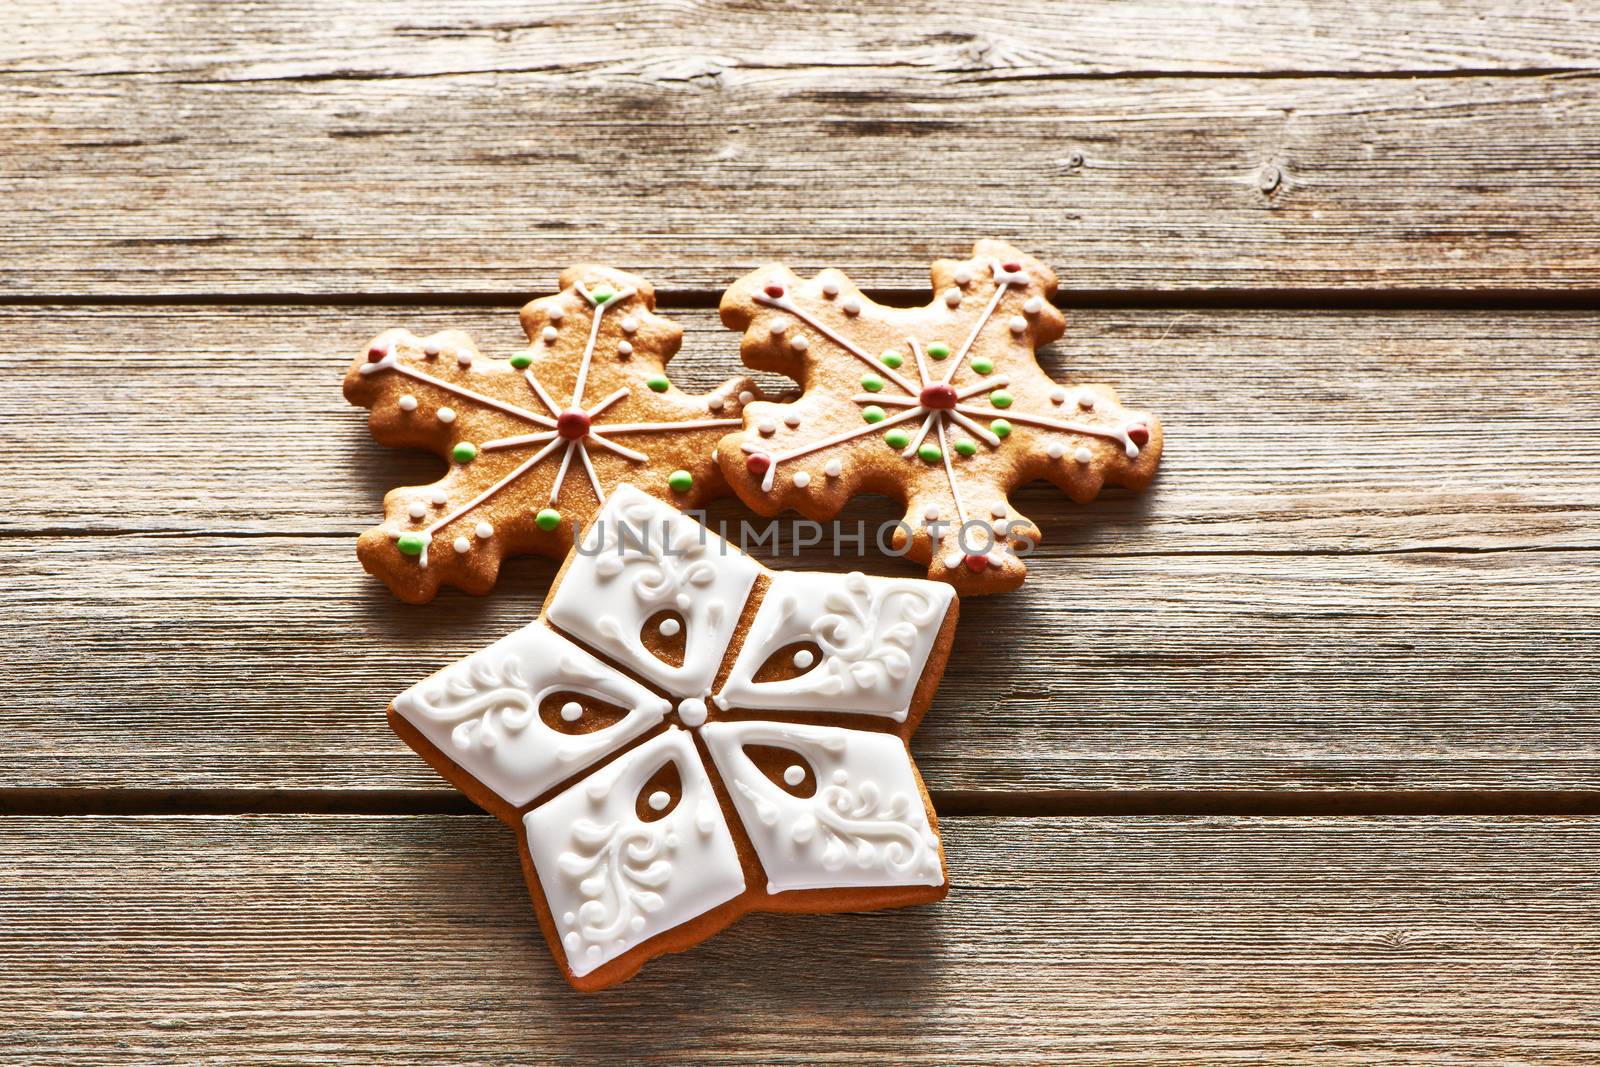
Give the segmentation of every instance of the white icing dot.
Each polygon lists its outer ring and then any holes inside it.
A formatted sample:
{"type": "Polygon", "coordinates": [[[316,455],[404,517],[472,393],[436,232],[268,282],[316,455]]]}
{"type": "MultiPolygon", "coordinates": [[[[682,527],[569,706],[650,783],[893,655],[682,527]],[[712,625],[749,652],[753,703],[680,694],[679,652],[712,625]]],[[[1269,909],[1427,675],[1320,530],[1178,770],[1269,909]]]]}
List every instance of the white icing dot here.
{"type": "Polygon", "coordinates": [[[956,271],[954,275],[954,280],[957,285],[964,286],[970,283],[972,276],[970,270],[963,266],[956,271]]]}
{"type": "Polygon", "coordinates": [[[1007,510],[1006,505],[1002,502],[998,502],[991,506],[991,515],[996,518],[1004,518],[1007,514],[1007,510]]]}
{"type": "Polygon", "coordinates": [[[634,350],[630,342],[623,340],[618,343],[617,350],[620,356],[630,356],[634,350]]]}
{"type": "Polygon", "coordinates": [[[738,393],[738,399],[741,405],[746,405],[750,403],[754,400],[754,394],[747,390],[738,393]]]}
{"type": "Polygon", "coordinates": [[[563,914],[562,919],[565,926],[574,926],[576,922],[576,916],[572,911],[568,911],[563,914]]]}
{"type": "Polygon", "coordinates": [[[776,421],[769,419],[763,419],[758,426],[758,431],[763,435],[769,436],[775,433],[777,429],[777,425],[776,421]]]}
{"type": "Polygon", "coordinates": [[[804,335],[798,334],[790,339],[790,345],[791,349],[797,352],[803,352],[807,350],[809,346],[809,341],[804,335]]]}
{"type": "Polygon", "coordinates": [[[924,520],[927,522],[934,522],[938,520],[940,516],[940,509],[934,505],[929,505],[924,512],[924,520]]]}
{"type": "Polygon", "coordinates": [[[408,412],[415,411],[418,406],[418,401],[413,395],[407,394],[400,397],[398,401],[398,405],[401,410],[408,412]]]}
{"type": "Polygon", "coordinates": [[[646,924],[644,916],[640,915],[633,915],[629,921],[629,927],[632,932],[637,933],[643,930],[646,924]]]}
{"type": "Polygon", "coordinates": [[[988,562],[991,567],[998,569],[1003,568],[1005,561],[1003,552],[997,550],[989,554],[988,558],[988,562]]]}
{"type": "Polygon", "coordinates": [[[565,309],[560,305],[552,305],[547,310],[547,317],[550,322],[559,324],[563,320],[565,313],[565,309]]]}
{"type": "Polygon", "coordinates": [[[461,554],[465,554],[470,550],[471,542],[464,536],[458,536],[453,543],[453,548],[456,553],[461,554]]]}
{"type": "Polygon", "coordinates": [[[1012,316],[1009,321],[1009,328],[1013,334],[1021,335],[1027,330],[1027,320],[1021,316],[1012,316]]]}
{"type": "Polygon", "coordinates": [[[635,333],[639,326],[638,320],[633,316],[630,315],[623,318],[619,324],[624,333],[631,335],[635,333]]]}
{"type": "Polygon", "coordinates": [[[804,471],[800,471],[795,473],[792,480],[795,487],[803,489],[807,487],[810,483],[810,474],[804,471]]]}
{"type": "Polygon", "coordinates": [[[577,951],[581,943],[581,939],[578,933],[574,931],[570,931],[563,937],[563,943],[570,954],[577,951]]]}
{"type": "Polygon", "coordinates": [[[947,569],[954,569],[958,567],[962,564],[963,558],[960,553],[951,553],[946,555],[943,561],[947,569]]]}
{"type": "Polygon", "coordinates": [[[784,316],[775,316],[769,321],[768,326],[770,333],[774,336],[780,336],[786,332],[791,324],[791,320],[784,316]]]}
{"type": "Polygon", "coordinates": [[[1059,405],[1065,402],[1068,394],[1065,388],[1057,387],[1050,392],[1049,397],[1050,401],[1054,404],[1059,405]]]}
{"type": "Polygon", "coordinates": [[[459,365],[463,367],[469,367],[473,361],[473,356],[471,352],[465,349],[457,353],[456,358],[459,365]]]}
{"type": "Polygon", "coordinates": [[[571,701],[564,703],[560,710],[560,714],[563,721],[570,722],[575,722],[582,717],[584,710],[581,704],[575,701],[571,701]]]}
{"type": "Polygon", "coordinates": [[[1080,446],[1076,451],[1074,457],[1079,464],[1087,464],[1091,462],[1093,458],[1093,453],[1087,446],[1080,446]]]}
{"type": "Polygon", "coordinates": [[[427,513],[428,507],[425,501],[421,500],[414,500],[409,503],[408,512],[409,516],[415,520],[421,520],[427,513]]]}
{"type": "Polygon", "coordinates": [[[681,624],[677,618],[669,617],[662,620],[658,627],[658,632],[664,637],[674,637],[681,631],[681,624]]]}
{"type": "Polygon", "coordinates": [[[602,951],[600,946],[596,945],[592,945],[587,949],[587,954],[590,959],[598,959],[600,956],[602,951]]]}
{"type": "Polygon", "coordinates": [[[1059,442],[1051,442],[1046,449],[1048,457],[1052,459],[1060,459],[1065,453],[1065,446],[1059,442]]]}
{"type": "Polygon", "coordinates": [[[835,478],[840,476],[842,472],[842,462],[836,458],[827,461],[824,467],[824,472],[827,477],[831,478],[835,478]]]}
{"type": "Polygon", "coordinates": [[[670,794],[663,790],[658,790],[651,793],[647,801],[649,807],[653,810],[658,811],[662,811],[670,804],[671,800],[670,794]]]}
{"type": "Polygon", "coordinates": [[[944,293],[943,298],[946,305],[951,308],[958,307],[962,299],[962,294],[960,290],[956,288],[950,288],[944,293]]]}
{"type": "Polygon", "coordinates": [[[454,410],[447,406],[441,406],[436,413],[436,416],[441,423],[450,424],[455,420],[456,414],[454,410]]]}
{"type": "Polygon", "coordinates": [[[423,353],[426,358],[436,358],[440,353],[440,347],[436,344],[428,344],[423,346],[423,353]]]}
{"type": "Polygon", "coordinates": [[[713,396],[708,399],[707,404],[709,410],[714,411],[720,411],[725,407],[726,399],[718,396],[713,396]]]}
{"type": "Polygon", "coordinates": [[[797,786],[805,779],[805,769],[799,765],[790,765],[783,773],[783,778],[785,783],[791,786],[797,786]]]}
{"type": "Polygon", "coordinates": [[[835,784],[844,785],[848,780],[848,773],[842,768],[834,771],[831,777],[835,784]]]}
{"type": "Polygon", "coordinates": [[[796,412],[790,412],[784,416],[784,422],[790,429],[798,428],[801,423],[801,418],[796,412]]]}
{"type": "Polygon", "coordinates": [[[541,335],[544,342],[548,344],[555,342],[559,336],[559,332],[555,326],[546,326],[542,331],[541,335]]]}
{"type": "Polygon", "coordinates": [[[842,310],[848,315],[854,316],[860,313],[861,309],[861,304],[856,298],[852,297],[846,299],[841,306],[842,310]]]}
{"type": "Polygon", "coordinates": [[[1023,309],[1026,314],[1031,315],[1036,315],[1043,309],[1043,302],[1041,298],[1037,296],[1032,296],[1024,304],[1023,309]]]}
{"type": "Polygon", "coordinates": [[[794,655],[792,660],[795,667],[802,670],[809,669],[815,661],[815,655],[808,649],[799,649],[794,655]]]}
{"type": "Polygon", "coordinates": [[[840,288],[837,282],[830,279],[822,283],[821,290],[824,296],[831,299],[837,296],[840,292],[840,288]]]}
{"type": "Polygon", "coordinates": [[[475,530],[476,536],[480,539],[487,539],[493,536],[494,532],[493,526],[489,523],[485,521],[477,524],[475,530]]]}
{"type": "Polygon", "coordinates": [[[429,499],[434,506],[443,506],[448,500],[446,493],[442,489],[436,488],[431,490],[429,499]]]}
{"type": "Polygon", "coordinates": [[[682,700],[677,707],[677,713],[680,720],[688,727],[695,728],[704,724],[707,716],[707,709],[705,701],[699,698],[692,697],[682,700]]]}
{"type": "Polygon", "coordinates": [[[1096,405],[1096,400],[1094,396],[1091,392],[1086,390],[1078,392],[1077,403],[1079,407],[1085,410],[1093,410],[1096,405]]]}

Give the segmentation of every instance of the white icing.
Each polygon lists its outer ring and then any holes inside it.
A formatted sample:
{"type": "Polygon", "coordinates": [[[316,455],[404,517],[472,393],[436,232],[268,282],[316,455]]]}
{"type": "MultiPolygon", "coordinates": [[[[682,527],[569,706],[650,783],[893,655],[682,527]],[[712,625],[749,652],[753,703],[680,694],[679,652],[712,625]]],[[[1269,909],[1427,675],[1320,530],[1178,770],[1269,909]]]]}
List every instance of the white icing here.
{"type": "Polygon", "coordinates": [[[824,466],[824,474],[830,478],[836,478],[840,476],[843,470],[842,463],[839,459],[835,458],[827,461],[824,466]]]}
{"type": "Polygon", "coordinates": [[[1037,296],[1032,296],[1026,300],[1023,306],[1024,312],[1029,315],[1036,315],[1043,309],[1043,302],[1041,298],[1037,296]]]}
{"type": "Polygon", "coordinates": [[[1056,441],[1052,441],[1047,445],[1046,450],[1047,456],[1052,459],[1060,459],[1065,453],[1065,445],[1056,441]]]}
{"type": "Polygon", "coordinates": [[[429,499],[434,506],[443,506],[448,500],[447,495],[443,489],[439,488],[435,488],[430,491],[429,499]]]}
{"type": "Polygon", "coordinates": [[[633,345],[629,342],[625,340],[618,342],[617,349],[618,354],[622,356],[631,356],[634,350],[633,345]]]}
{"type": "Polygon", "coordinates": [[[428,506],[423,500],[412,500],[408,507],[408,513],[409,517],[415,520],[419,520],[426,516],[428,512],[428,506]]]}
{"type": "Polygon", "coordinates": [[[547,308],[546,313],[549,322],[559,324],[565,316],[565,310],[560,304],[553,304],[547,308]]]}
{"type": "Polygon", "coordinates": [[[445,406],[441,406],[436,413],[436,417],[441,423],[448,424],[453,423],[456,417],[456,412],[451,407],[445,406]]]}
{"type": "Polygon", "coordinates": [[[948,584],[920,580],[871,577],[858,573],[842,575],[783,572],[774,576],[723,688],[716,696],[717,707],[807,711],[815,708],[887,716],[903,722],[954,592],[948,584]],[[778,648],[801,641],[814,642],[823,652],[816,669],[793,679],[755,682],[753,677],[778,648]]]}
{"type": "Polygon", "coordinates": [[[1087,464],[1091,462],[1093,458],[1093,453],[1087,446],[1079,446],[1075,452],[1075,458],[1078,463],[1083,464],[1087,464]]]}
{"type": "Polygon", "coordinates": [[[1093,410],[1096,405],[1095,395],[1087,390],[1079,391],[1077,399],[1077,403],[1079,407],[1085,410],[1093,410]]]}
{"type": "Polygon", "coordinates": [[[473,354],[468,350],[463,349],[456,354],[456,358],[459,365],[463,367],[470,367],[473,361],[473,354]]]}
{"type": "Polygon", "coordinates": [[[409,394],[405,394],[400,397],[398,401],[398,406],[402,411],[411,412],[416,410],[418,406],[418,402],[415,396],[409,394]]]}
{"type": "Polygon", "coordinates": [[[684,515],[627,484],[616,488],[588,530],[581,551],[573,556],[547,610],[549,621],[677,697],[704,697],[708,691],[760,568],[753,560],[684,515]],[[639,635],[646,620],[661,610],[675,610],[684,620],[686,635],[683,664],[675,667],[662,661],[644,646],[639,635]]]}
{"type": "Polygon", "coordinates": [[[480,539],[488,539],[492,537],[494,533],[494,527],[489,523],[484,521],[476,524],[475,531],[476,536],[480,539]]]}
{"type": "Polygon", "coordinates": [[[440,672],[395,698],[393,709],[491,791],[512,805],[521,805],[600,758],[611,753],[663,721],[671,704],[541,624],[534,622],[440,672]],[[541,702],[553,693],[576,692],[629,710],[622,718],[604,729],[582,734],[564,734],[549,727],[538,714],[541,702]]]}
{"type": "Polygon", "coordinates": [[[785,415],[784,422],[790,429],[798,428],[801,423],[801,418],[798,413],[791,411],[785,415]]]}
{"type": "Polygon", "coordinates": [[[797,334],[791,338],[789,343],[792,350],[799,352],[805,352],[809,347],[809,341],[804,334],[797,334]]]}
{"type": "Polygon", "coordinates": [[[681,700],[677,708],[677,713],[683,724],[691,728],[699,727],[706,722],[709,710],[705,701],[697,696],[681,700]]]}
{"type": "Polygon", "coordinates": [[[750,403],[754,400],[754,394],[747,390],[738,393],[738,399],[741,405],[746,405],[750,403]]]}
{"type": "Polygon", "coordinates": [[[815,662],[815,654],[808,649],[801,649],[796,651],[792,658],[793,665],[797,668],[803,670],[809,669],[815,662]]]}
{"type": "Polygon", "coordinates": [[[581,704],[575,701],[569,701],[564,704],[560,710],[560,714],[562,719],[567,722],[574,722],[581,718],[583,714],[583,708],[581,704]]]}
{"type": "Polygon", "coordinates": [[[662,790],[658,790],[651,793],[647,800],[647,804],[652,810],[659,811],[665,810],[671,801],[670,794],[662,790]]]}
{"type": "MultiPolygon", "coordinates": [[[[941,884],[945,879],[938,846],[904,742],[892,734],[820,726],[756,721],[709,723],[701,732],[768,879],[768,892],[845,887],[941,884]],[[784,747],[798,752],[813,768],[818,788],[812,797],[798,797],[774,782],[754,764],[743,747],[751,744],[784,747]]],[[[784,780],[793,786],[803,779],[804,770],[796,764],[785,771],[784,780]]]]}
{"type": "Polygon", "coordinates": [[[437,344],[428,343],[423,346],[423,353],[426,358],[435,358],[440,355],[441,349],[437,344]]]}
{"type": "Polygon", "coordinates": [[[962,292],[957,288],[949,288],[943,295],[944,304],[953,309],[959,306],[962,300],[962,292]]]}
{"type": "Polygon", "coordinates": [[[632,335],[636,332],[639,327],[638,319],[631,314],[622,318],[620,322],[620,327],[625,334],[632,335]]]}
{"type": "Polygon", "coordinates": [[[1006,505],[1002,502],[996,502],[991,507],[991,515],[995,518],[1003,518],[1008,514],[1006,505]]]}
{"type": "Polygon", "coordinates": [[[761,434],[770,436],[777,431],[777,424],[775,420],[769,419],[762,419],[758,426],[758,430],[761,434]]]}
{"type": "Polygon", "coordinates": [[[791,320],[784,316],[778,315],[770,319],[768,324],[769,332],[774,336],[779,336],[786,332],[792,324],[791,320]]]}
{"type": "Polygon", "coordinates": [[[1026,319],[1020,316],[1012,316],[1008,323],[1010,331],[1014,334],[1019,335],[1024,334],[1027,328],[1027,323],[1026,319]]]}
{"type": "Polygon", "coordinates": [[[957,552],[953,552],[946,555],[943,561],[946,568],[953,570],[960,566],[963,561],[963,556],[957,552]]]}
{"type": "Polygon", "coordinates": [[[462,536],[456,538],[453,543],[453,548],[456,553],[460,554],[464,554],[471,550],[471,541],[467,538],[462,536]]]}
{"type": "Polygon", "coordinates": [[[662,620],[658,627],[658,631],[662,636],[670,638],[677,635],[681,630],[681,623],[675,618],[669,617],[662,620]]]}
{"type": "Polygon", "coordinates": [[[971,271],[964,266],[957,269],[954,275],[954,280],[957,285],[964,286],[968,285],[972,279],[971,271]]]}
{"type": "Polygon", "coordinates": [[[836,297],[840,291],[840,287],[838,283],[830,279],[822,283],[821,290],[824,296],[829,299],[836,297]]]}
{"type": "Polygon", "coordinates": [[[1064,388],[1056,387],[1049,393],[1049,398],[1052,403],[1058,405],[1064,403],[1067,398],[1067,392],[1064,388]]]}
{"type": "Polygon", "coordinates": [[[524,816],[523,821],[531,856],[551,914],[561,916],[560,937],[571,972],[581,977],[644,941],[693,919],[740,894],[745,887],[741,864],[705,769],[687,733],[671,727],[524,816]],[[650,823],[638,819],[637,798],[647,781],[669,762],[675,763],[682,786],[679,803],[667,814],[650,823]]]}
{"type": "Polygon", "coordinates": [[[859,314],[862,306],[856,298],[850,297],[845,300],[841,305],[842,310],[848,315],[854,316],[859,314]]]}
{"type": "Polygon", "coordinates": [[[923,515],[925,522],[936,522],[940,517],[940,509],[935,505],[929,505],[924,510],[923,515]]]}
{"type": "Polygon", "coordinates": [[[547,344],[555,343],[559,336],[559,332],[555,326],[546,326],[542,331],[542,339],[547,344]]]}
{"type": "Polygon", "coordinates": [[[792,479],[793,485],[797,488],[803,489],[810,485],[811,478],[810,474],[803,470],[795,473],[792,479]]]}

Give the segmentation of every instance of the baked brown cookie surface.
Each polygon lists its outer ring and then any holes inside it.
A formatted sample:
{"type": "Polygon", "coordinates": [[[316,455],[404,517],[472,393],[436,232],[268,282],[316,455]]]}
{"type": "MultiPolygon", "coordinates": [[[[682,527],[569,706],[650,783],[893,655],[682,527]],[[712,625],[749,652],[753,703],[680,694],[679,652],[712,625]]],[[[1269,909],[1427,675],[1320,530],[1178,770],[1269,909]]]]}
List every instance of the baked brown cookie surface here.
{"type": "Polygon", "coordinates": [[[935,815],[907,744],[932,699],[953,640],[959,604],[950,586],[925,580],[768,570],[688,517],[629,486],[618,487],[564,565],[537,621],[417,684],[392,702],[388,718],[395,731],[445,777],[516,831],[532,899],[551,952],[574,987],[590,991],[625,980],[655,955],[689,948],[751,911],[832,912],[899,906],[940,899],[949,887],[935,815]]]}
{"type": "Polygon", "coordinates": [[[756,402],[745,407],[743,429],[718,443],[719,464],[734,490],[749,507],[767,516],[791,507],[812,520],[830,519],[858,492],[882,493],[905,503],[905,516],[890,543],[966,594],[995,593],[1020,586],[1027,569],[1022,557],[1042,535],[1008,500],[1008,490],[1035,480],[1050,480],[1077,502],[1089,502],[1106,483],[1140,490],[1154,478],[1162,448],[1162,429],[1154,415],[1122,407],[1114,390],[1104,385],[1063,386],[1042,373],[1034,350],[1062,336],[1064,316],[1049,302],[1058,282],[1049,268],[1000,241],[978,241],[971,260],[937,260],[931,269],[935,299],[925,307],[906,309],[878,306],[836,269],[802,280],[780,264],[756,270],[727,289],[720,303],[723,324],[744,333],[741,352],[748,367],[787,375],[803,389],[794,403],[756,402]]]}
{"type": "Polygon", "coordinates": [[[572,546],[573,532],[596,514],[611,488],[625,481],[676,507],[692,508],[726,492],[726,484],[710,454],[717,438],[737,425],[742,404],[760,395],[750,378],[734,378],[706,396],[689,395],[673,386],[664,369],[681,344],[682,327],[656,313],[652,286],[632,274],[594,265],[579,265],[562,273],[560,293],[528,303],[519,316],[531,345],[503,360],[484,357],[466,334],[451,330],[423,338],[399,329],[380,334],[344,377],[344,393],[351,402],[371,409],[370,431],[382,445],[426,449],[450,461],[449,471],[435,484],[394,489],[385,496],[385,520],[359,537],[357,549],[362,565],[407,602],[427,602],[443,583],[480,595],[493,587],[502,559],[530,552],[559,558],[572,546]]]}

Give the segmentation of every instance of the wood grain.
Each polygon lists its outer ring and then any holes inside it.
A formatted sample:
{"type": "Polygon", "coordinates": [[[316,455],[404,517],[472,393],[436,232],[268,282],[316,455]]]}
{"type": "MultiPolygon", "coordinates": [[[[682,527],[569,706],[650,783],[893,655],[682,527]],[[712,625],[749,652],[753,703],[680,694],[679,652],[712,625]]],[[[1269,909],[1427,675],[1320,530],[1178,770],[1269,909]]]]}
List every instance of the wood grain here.
{"type": "MultiPolygon", "coordinates": [[[[1041,357],[1058,380],[1107,382],[1163,418],[1169,441],[1158,482],[1145,494],[1110,493],[1080,508],[1046,485],[1023,490],[1015,501],[1047,533],[1047,551],[1074,555],[1600,547],[1600,392],[1600,313],[1194,311],[1072,311],[1066,337],[1041,357]]],[[[469,329],[487,353],[502,357],[524,341],[511,308],[167,307],[0,307],[0,369],[16,419],[0,420],[0,439],[11,455],[0,473],[0,533],[31,536],[41,532],[307,534],[348,538],[378,519],[386,489],[431,480],[441,468],[432,457],[378,448],[339,391],[340,376],[371,336],[390,326],[469,329]]],[[[687,388],[707,389],[738,370],[738,339],[707,309],[670,309],[687,336],[671,374],[687,388]]],[[[861,503],[846,519],[880,522],[898,515],[882,500],[861,503]]],[[[746,513],[730,504],[715,514],[735,520],[746,513]]],[[[1053,567],[1063,583],[1082,567],[1053,567]]]]}
{"type": "Polygon", "coordinates": [[[9,149],[0,165],[0,295],[514,293],[579,258],[598,258],[653,277],[662,290],[714,290],[763,260],[843,267],[872,288],[919,288],[929,259],[964,250],[976,236],[1007,237],[1059,266],[1068,290],[1326,289],[1595,290],[1600,274],[1593,160],[1600,156],[1600,84],[1559,74],[1592,67],[1600,18],[1578,3],[1531,11],[1500,1],[1480,10],[1336,3],[1312,16],[1268,3],[1056,9],[1033,0],[971,14],[930,5],[775,9],[731,4],[509,4],[467,15],[461,2],[424,16],[390,4],[160,5],[159,17],[135,3],[106,19],[62,19],[48,0],[8,6],[0,111],[9,149]]]}
{"type": "Polygon", "coordinates": [[[0,1056],[27,1062],[403,1062],[900,1063],[1492,1063],[1591,1064],[1600,1056],[1592,962],[1600,947],[1593,887],[1600,874],[1600,831],[1589,821],[1548,819],[952,819],[944,829],[956,886],[942,904],[874,915],[751,918],[685,955],[654,961],[638,978],[602,996],[568,991],[536,934],[509,836],[487,817],[301,818],[9,819],[0,846],[0,992],[9,1037],[0,1056]]]}
{"type": "MultiPolygon", "coordinates": [[[[1064,789],[1589,789],[1600,776],[1600,580],[1600,551],[1359,556],[1221,555],[1043,560],[1021,593],[966,601],[950,669],[912,746],[930,789],[993,792],[1064,789]]],[[[401,689],[532,619],[555,569],[548,561],[515,562],[491,599],[449,594],[422,608],[403,606],[357,568],[346,538],[128,537],[7,538],[0,562],[6,631],[23,635],[0,665],[7,743],[0,752],[0,787],[350,790],[450,788],[387,731],[382,709],[401,689]]]]}

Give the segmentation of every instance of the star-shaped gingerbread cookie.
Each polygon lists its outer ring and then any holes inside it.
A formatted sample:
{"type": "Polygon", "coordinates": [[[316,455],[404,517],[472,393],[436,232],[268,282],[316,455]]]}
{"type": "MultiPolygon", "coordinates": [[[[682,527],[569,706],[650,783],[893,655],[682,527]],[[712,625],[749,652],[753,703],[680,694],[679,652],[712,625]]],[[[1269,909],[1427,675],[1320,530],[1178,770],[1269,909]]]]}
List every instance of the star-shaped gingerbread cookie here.
{"type": "Polygon", "coordinates": [[[687,394],[674,387],[664,369],[681,344],[682,327],[654,313],[654,289],[635,275],[597,265],[579,265],[562,273],[559,294],[529,302],[519,315],[531,345],[503,360],[485,358],[463,332],[448,331],[421,338],[401,329],[381,333],[346,374],[343,391],[351,402],[371,409],[370,431],[382,445],[426,449],[447,458],[451,467],[432,485],[394,489],[385,496],[385,522],[360,536],[357,553],[364,566],[407,602],[425,603],[446,583],[477,595],[489,592],[504,558],[530,552],[561,559],[616,485],[627,482],[675,507],[692,508],[726,492],[726,483],[710,455],[717,438],[739,424],[742,406],[761,394],[749,377],[734,378],[705,396],[687,394]]]}
{"type": "Polygon", "coordinates": [[[792,403],[757,402],[745,407],[743,429],[718,443],[718,459],[732,489],[754,510],[770,516],[789,506],[812,520],[830,519],[858,492],[882,493],[906,503],[905,517],[890,546],[927,565],[930,577],[953,583],[962,594],[994,593],[1018,587],[1028,570],[1022,558],[1042,535],[1006,498],[1011,488],[1039,479],[1050,480],[1077,502],[1088,502],[1108,483],[1141,490],[1155,475],[1162,445],[1161,427],[1153,415],[1121,407],[1114,389],[1101,385],[1063,386],[1043,374],[1034,350],[1062,336],[1065,319],[1050,301],[1058,283],[1052,270],[1003,242],[984,240],[967,261],[939,260],[931,268],[935,299],[923,308],[905,309],[878,306],[837,269],[803,280],[779,264],[743,277],[725,292],[720,305],[723,324],[743,332],[742,357],[750,368],[783,374],[798,381],[803,393],[792,403]]]}

